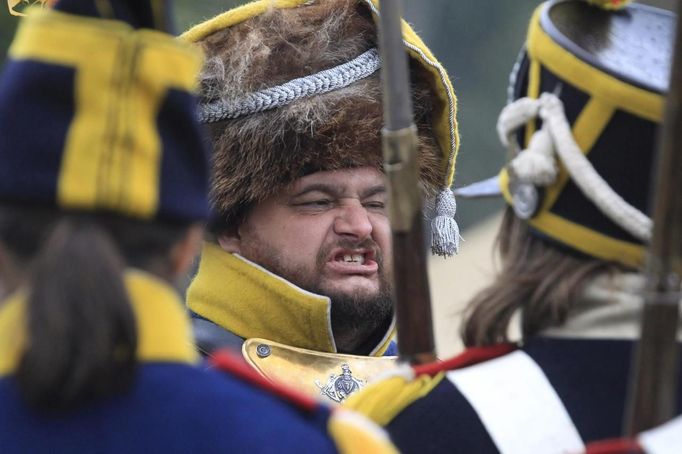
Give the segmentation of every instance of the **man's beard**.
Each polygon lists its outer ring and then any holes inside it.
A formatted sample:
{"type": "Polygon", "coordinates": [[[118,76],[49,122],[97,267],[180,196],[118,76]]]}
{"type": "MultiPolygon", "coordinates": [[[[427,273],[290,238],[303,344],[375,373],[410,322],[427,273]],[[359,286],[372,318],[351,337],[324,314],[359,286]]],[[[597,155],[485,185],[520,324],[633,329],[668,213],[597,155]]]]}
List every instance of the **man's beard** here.
{"type": "Polygon", "coordinates": [[[294,267],[278,254],[270,250],[264,241],[256,241],[246,257],[301,288],[310,292],[329,297],[331,301],[331,323],[337,350],[342,353],[367,354],[379,343],[387,332],[393,317],[393,304],[390,277],[385,273],[381,251],[373,240],[367,239],[359,242],[347,239],[343,239],[334,244],[323,248],[317,254],[314,271],[309,272],[294,267]],[[327,262],[330,251],[337,247],[348,249],[369,249],[374,251],[374,258],[378,266],[379,289],[374,295],[368,295],[360,289],[350,294],[325,288],[321,271],[327,262]]]}
{"type": "Polygon", "coordinates": [[[326,291],[322,288],[307,288],[297,284],[309,291],[329,297],[331,301],[331,323],[337,348],[340,353],[369,354],[387,332],[393,316],[393,304],[390,286],[384,283],[382,278],[381,286],[379,292],[371,296],[326,291]]]}

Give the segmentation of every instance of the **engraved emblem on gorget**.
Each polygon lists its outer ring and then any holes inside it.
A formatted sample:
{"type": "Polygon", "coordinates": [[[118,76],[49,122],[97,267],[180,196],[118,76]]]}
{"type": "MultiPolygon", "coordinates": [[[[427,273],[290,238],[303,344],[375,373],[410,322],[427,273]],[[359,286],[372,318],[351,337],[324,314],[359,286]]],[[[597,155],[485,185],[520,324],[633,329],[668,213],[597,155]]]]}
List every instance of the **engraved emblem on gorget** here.
{"type": "Polygon", "coordinates": [[[325,396],[334,401],[339,403],[346,399],[351,394],[359,390],[365,386],[366,382],[364,380],[353,377],[349,365],[344,363],[341,367],[342,371],[340,375],[331,374],[329,379],[325,385],[321,384],[317,379],[315,383],[320,390],[320,394],[325,396]]]}

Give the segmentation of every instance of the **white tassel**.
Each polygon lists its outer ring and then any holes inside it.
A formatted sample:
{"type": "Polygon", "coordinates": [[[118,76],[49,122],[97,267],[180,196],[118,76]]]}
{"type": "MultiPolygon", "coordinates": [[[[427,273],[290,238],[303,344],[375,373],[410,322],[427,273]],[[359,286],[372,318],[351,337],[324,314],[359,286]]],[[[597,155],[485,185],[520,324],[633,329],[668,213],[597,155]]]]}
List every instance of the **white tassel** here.
{"type": "Polygon", "coordinates": [[[522,181],[530,183],[539,186],[547,186],[555,182],[557,177],[558,171],[554,155],[554,147],[550,133],[544,128],[534,133],[527,149],[520,152],[518,156],[514,158],[510,164],[516,176],[522,181]]]}
{"type": "Polygon", "coordinates": [[[432,253],[444,257],[452,256],[458,252],[460,237],[459,228],[454,218],[456,213],[456,202],[453,194],[449,187],[438,193],[436,200],[436,217],[431,221],[432,241],[432,253]]]}

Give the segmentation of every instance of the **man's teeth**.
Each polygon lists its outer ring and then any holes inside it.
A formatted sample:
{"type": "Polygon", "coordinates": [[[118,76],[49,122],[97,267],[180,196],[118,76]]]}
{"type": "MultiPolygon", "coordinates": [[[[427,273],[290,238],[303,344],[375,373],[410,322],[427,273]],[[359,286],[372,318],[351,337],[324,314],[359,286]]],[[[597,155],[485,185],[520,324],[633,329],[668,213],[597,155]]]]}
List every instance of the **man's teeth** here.
{"type": "Polygon", "coordinates": [[[357,254],[349,255],[351,254],[347,254],[343,256],[343,262],[350,263],[356,263],[361,265],[365,263],[365,259],[363,254],[357,254]]]}

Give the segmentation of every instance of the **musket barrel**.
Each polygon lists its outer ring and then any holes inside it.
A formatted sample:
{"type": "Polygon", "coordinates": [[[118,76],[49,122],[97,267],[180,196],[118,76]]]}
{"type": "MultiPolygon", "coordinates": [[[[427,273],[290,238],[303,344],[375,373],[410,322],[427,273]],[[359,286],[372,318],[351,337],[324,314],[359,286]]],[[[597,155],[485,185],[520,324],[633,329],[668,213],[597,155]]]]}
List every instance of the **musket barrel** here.
{"type": "Polygon", "coordinates": [[[384,94],[384,127],[390,131],[394,131],[410,127],[413,122],[413,111],[409,78],[407,55],[402,43],[401,19],[402,11],[400,0],[381,0],[380,5],[381,9],[380,22],[380,48],[382,60],[382,78],[384,94]]]}
{"type": "Polygon", "coordinates": [[[407,56],[402,37],[400,0],[380,0],[380,47],[382,62],[382,76],[384,115],[383,143],[384,165],[389,190],[389,210],[392,230],[394,271],[393,276],[394,283],[393,287],[398,331],[398,345],[401,360],[413,363],[429,362],[435,359],[431,309],[422,224],[421,193],[418,181],[419,169],[417,158],[417,130],[413,123],[412,104],[407,56]]]}
{"type": "Polygon", "coordinates": [[[636,350],[634,367],[631,377],[628,404],[626,409],[625,436],[631,436],[666,422],[674,416],[677,399],[678,373],[678,348],[676,336],[679,324],[680,285],[682,281],[682,169],[682,114],[680,107],[682,92],[682,34],[678,20],[672,70],[663,125],[659,137],[659,145],[656,160],[656,181],[653,234],[647,263],[645,301],[642,319],[641,337],[636,350]]]}

